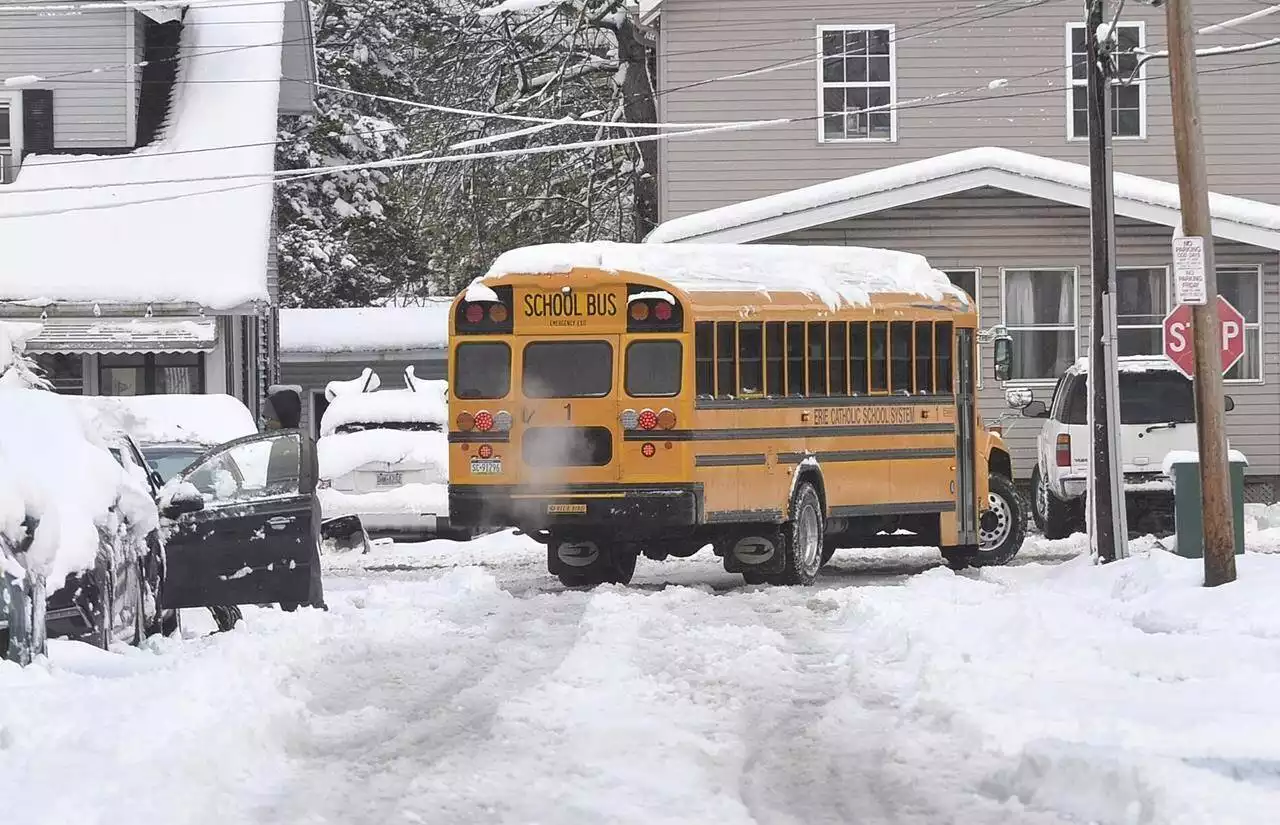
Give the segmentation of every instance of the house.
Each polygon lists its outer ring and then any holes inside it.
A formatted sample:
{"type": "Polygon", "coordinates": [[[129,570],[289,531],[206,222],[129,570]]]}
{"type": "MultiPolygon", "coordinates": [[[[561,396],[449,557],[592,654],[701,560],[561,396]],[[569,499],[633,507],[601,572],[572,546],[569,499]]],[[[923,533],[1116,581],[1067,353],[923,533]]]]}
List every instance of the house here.
{"type": "Polygon", "coordinates": [[[428,299],[418,306],[320,309],[281,309],[280,314],[280,383],[298,388],[303,398],[302,426],[318,437],[320,421],[328,405],[325,390],[330,381],[351,381],[359,377],[365,368],[372,369],[385,389],[404,389],[406,369],[412,367],[416,379],[447,379],[448,321],[452,298],[428,299]]]}
{"type": "Polygon", "coordinates": [[[0,6],[0,245],[0,318],[40,322],[43,328],[27,347],[61,392],[87,394],[230,393],[255,411],[274,376],[277,305],[273,203],[274,144],[279,115],[310,112],[315,71],[309,12],[305,0],[151,2],[127,1],[66,4],[51,11],[34,11],[30,4],[0,6]]]}
{"type": "MultiPolygon", "coordinates": [[[[808,0],[788,4],[711,0],[661,0],[642,9],[642,19],[656,30],[659,121],[679,123],[774,118],[785,121],[762,128],[664,140],[660,144],[661,223],[650,242],[824,243],[887,247],[924,254],[977,300],[982,325],[1006,324],[1015,342],[1014,378],[1006,385],[994,380],[989,351],[983,359],[982,412],[988,423],[1004,416],[1006,386],[1027,386],[1047,402],[1059,374],[1086,350],[1091,305],[1087,122],[1084,115],[1083,4],[808,0]]],[[[1280,128],[1280,75],[1274,69],[1278,51],[1260,51],[1200,59],[1199,72],[1219,288],[1246,317],[1246,357],[1227,376],[1227,391],[1237,404],[1227,417],[1230,442],[1249,457],[1249,495],[1273,501],[1280,485],[1280,178],[1273,137],[1280,128]]],[[[1180,224],[1167,62],[1138,62],[1136,50],[1158,51],[1166,41],[1164,10],[1133,2],[1126,4],[1117,31],[1121,80],[1114,83],[1119,343],[1122,354],[1161,353],[1161,320],[1172,307],[1170,275],[1172,229],[1180,224]]],[[[1267,13],[1199,37],[1199,46],[1238,45],[1280,36],[1280,15],[1267,13]]],[[[1031,473],[1038,420],[1003,420],[1020,480],[1031,473]]],[[[1196,4],[1196,22],[1205,25],[1260,11],[1253,0],[1203,0],[1196,4]]]]}

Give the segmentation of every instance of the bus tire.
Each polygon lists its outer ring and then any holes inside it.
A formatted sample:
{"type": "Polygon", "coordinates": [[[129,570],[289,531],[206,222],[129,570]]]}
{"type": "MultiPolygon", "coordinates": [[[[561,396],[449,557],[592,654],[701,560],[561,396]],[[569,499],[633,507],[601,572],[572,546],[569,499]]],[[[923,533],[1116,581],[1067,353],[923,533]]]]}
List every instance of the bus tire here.
{"type": "Polygon", "coordinates": [[[770,583],[781,585],[813,585],[822,566],[825,520],[821,500],[814,486],[809,481],[799,481],[793,494],[790,509],[791,519],[783,525],[780,533],[783,555],[783,571],[770,576],[770,583]]]}
{"type": "Polygon", "coordinates": [[[974,567],[1001,566],[1009,563],[1020,550],[1026,536],[1026,507],[1012,480],[1000,474],[990,474],[989,479],[989,495],[988,506],[980,513],[979,522],[980,543],[970,562],[974,567]]]}

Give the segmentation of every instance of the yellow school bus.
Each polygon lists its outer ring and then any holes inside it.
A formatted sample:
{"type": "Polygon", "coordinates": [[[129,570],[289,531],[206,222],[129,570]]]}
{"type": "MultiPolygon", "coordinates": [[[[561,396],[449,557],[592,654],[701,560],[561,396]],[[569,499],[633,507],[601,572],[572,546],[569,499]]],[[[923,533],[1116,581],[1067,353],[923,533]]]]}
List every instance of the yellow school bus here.
{"type": "MultiPolygon", "coordinates": [[[[568,586],[629,582],[640,554],[657,559],[689,556],[708,546],[749,583],[810,584],[835,550],[893,543],[936,545],[953,565],[1004,564],[1015,555],[1024,539],[1024,520],[1005,443],[979,423],[976,393],[979,330],[972,302],[918,256],[881,250],[772,246],[576,244],[532,247],[508,253],[454,301],[450,328],[450,522],[461,527],[518,528],[547,545],[548,570],[568,586]]],[[[1006,374],[1011,346],[1004,334],[996,336],[996,375],[1006,374]]]]}

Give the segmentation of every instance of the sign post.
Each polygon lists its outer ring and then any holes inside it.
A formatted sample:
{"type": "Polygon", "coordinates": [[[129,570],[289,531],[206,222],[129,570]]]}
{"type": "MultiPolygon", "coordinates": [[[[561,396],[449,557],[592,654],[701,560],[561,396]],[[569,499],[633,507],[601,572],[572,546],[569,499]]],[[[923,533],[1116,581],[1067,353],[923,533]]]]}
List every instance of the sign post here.
{"type": "MultiPolygon", "coordinates": [[[[1190,304],[1179,304],[1163,320],[1164,353],[1182,373],[1191,379],[1195,379],[1195,369],[1193,325],[1193,314],[1190,304]]],[[[1217,338],[1221,360],[1221,372],[1225,374],[1240,361],[1245,353],[1244,317],[1227,299],[1219,295],[1217,301],[1220,331],[1217,338]]]]}

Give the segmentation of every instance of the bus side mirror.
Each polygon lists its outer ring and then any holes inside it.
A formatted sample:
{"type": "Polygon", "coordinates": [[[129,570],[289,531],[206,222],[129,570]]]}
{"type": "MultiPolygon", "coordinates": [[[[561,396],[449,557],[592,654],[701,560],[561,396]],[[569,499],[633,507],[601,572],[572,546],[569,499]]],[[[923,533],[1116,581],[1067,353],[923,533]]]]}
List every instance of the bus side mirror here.
{"type": "Polygon", "coordinates": [[[994,365],[995,377],[997,381],[1008,381],[1012,373],[1012,361],[1013,357],[1012,340],[1009,336],[996,337],[994,344],[994,365]]]}
{"type": "Polygon", "coordinates": [[[1225,406],[1225,411],[1230,412],[1235,409],[1235,404],[1234,399],[1229,395],[1224,396],[1225,406]]]}

